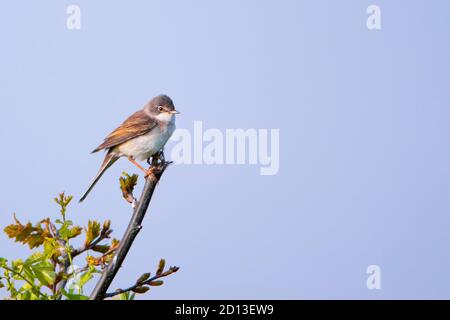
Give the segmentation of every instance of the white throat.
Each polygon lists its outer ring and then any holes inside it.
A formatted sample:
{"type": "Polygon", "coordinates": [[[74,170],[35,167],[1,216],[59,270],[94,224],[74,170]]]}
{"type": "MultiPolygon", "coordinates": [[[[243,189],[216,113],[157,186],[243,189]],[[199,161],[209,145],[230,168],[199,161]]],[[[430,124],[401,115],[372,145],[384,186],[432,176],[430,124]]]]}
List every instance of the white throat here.
{"type": "Polygon", "coordinates": [[[164,122],[162,123],[167,123],[174,122],[175,120],[175,116],[176,115],[172,114],[166,112],[165,112],[158,114],[155,118],[159,121],[164,122]]]}

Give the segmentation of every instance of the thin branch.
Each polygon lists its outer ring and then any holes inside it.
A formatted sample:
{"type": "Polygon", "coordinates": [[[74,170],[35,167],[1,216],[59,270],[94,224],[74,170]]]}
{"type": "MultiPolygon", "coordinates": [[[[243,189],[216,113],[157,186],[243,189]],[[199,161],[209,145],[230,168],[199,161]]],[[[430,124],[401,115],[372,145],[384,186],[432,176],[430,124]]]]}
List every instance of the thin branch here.
{"type": "Polygon", "coordinates": [[[14,270],[6,266],[2,266],[2,268],[21,278],[24,281],[30,285],[32,290],[36,296],[40,296],[45,297],[45,296],[35,285],[35,284],[30,281],[24,276],[19,272],[14,271],[14,270]]]}
{"type": "Polygon", "coordinates": [[[101,300],[105,298],[108,288],[115,277],[136,237],[142,227],[141,224],[147,211],[150,202],[157,183],[170,163],[163,160],[161,162],[152,164],[152,170],[156,179],[149,178],[147,179],[139,201],[135,209],[127,229],[121,241],[114,257],[105,270],[102,275],[92,293],[90,297],[91,300],[101,300]]]}
{"type": "Polygon", "coordinates": [[[88,245],[85,245],[80,248],[76,249],[71,252],[72,258],[73,258],[87,251],[91,250],[96,246],[102,241],[105,239],[109,238],[110,234],[114,231],[111,229],[109,229],[105,232],[100,234],[98,238],[93,241],[88,245]]]}
{"type": "Polygon", "coordinates": [[[105,294],[105,298],[110,298],[120,294],[125,293],[131,291],[133,291],[138,288],[147,285],[152,286],[152,282],[158,279],[168,276],[173,273],[177,272],[180,269],[177,267],[169,267],[171,268],[167,271],[158,275],[156,275],[152,277],[145,281],[136,283],[136,284],[125,289],[119,289],[114,292],[108,293],[105,294]]]}
{"type": "MultiPolygon", "coordinates": [[[[91,250],[103,240],[108,238],[113,231],[112,229],[106,229],[106,231],[102,230],[102,231],[98,237],[88,245],[84,245],[77,249],[72,250],[71,253],[67,252],[65,257],[59,264],[62,271],[66,274],[71,264],[70,261],[77,256],[87,251],[91,250]]],[[[57,291],[59,291],[65,287],[67,283],[70,276],[69,277],[62,279],[56,284],[55,289],[57,291]]],[[[72,274],[73,276],[73,271],[72,274]]]]}

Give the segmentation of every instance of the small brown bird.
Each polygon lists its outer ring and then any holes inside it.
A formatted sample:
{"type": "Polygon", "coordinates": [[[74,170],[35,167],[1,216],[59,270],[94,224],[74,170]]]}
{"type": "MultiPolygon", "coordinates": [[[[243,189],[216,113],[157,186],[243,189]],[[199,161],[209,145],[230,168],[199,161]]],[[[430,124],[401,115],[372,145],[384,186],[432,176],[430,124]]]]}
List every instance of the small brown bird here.
{"type": "Polygon", "coordinates": [[[121,157],[125,157],[145,173],[146,177],[152,174],[151,169],[147,170],[142,167],[136,160],[147,160],[159,153],[163,148],[175,129],[175,115],[179,113],[175,108],[172,99],[165,95],[159,95],[146,104],[142,110],[138,111],[132,115],[116,129],[106,137],[103,143],[92,152],[93,153],[103,150],[107,151],[103,164],[85,194],[81,197],[80,202],[84,200],[107,169],[117,161],[121,157]]]}

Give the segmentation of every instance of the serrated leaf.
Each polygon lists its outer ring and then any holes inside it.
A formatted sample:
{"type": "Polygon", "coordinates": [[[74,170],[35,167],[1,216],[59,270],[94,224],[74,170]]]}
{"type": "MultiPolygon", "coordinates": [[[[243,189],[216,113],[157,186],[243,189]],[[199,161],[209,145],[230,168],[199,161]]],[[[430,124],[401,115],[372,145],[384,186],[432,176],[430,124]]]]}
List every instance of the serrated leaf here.
{"type": "Polygon", "coordinates": [[[78,226],[74,226],[76,227],[71,228],[69,234],[68,233],[68,238],[70,239],[74,238],[78,236],[82,233],[82,228],[78,226]]]}
{"type": "Polygon", "coordinates": [[[30,248],[32,249],[40,246],[44,243],[45,239],[45,237],[41,235],[37,234],[35,235],[30,235],[30,236],[27,241],[30,248]]]}
{"type": "Polygon", "coordinates": [[[24,244],[28,244],[31,250],[32,249],[41,245],[42,245],[46,237],[51,237],[48,227],[49,223],[50,223],[48,219],[43,220],[34,226],[29,222],[24,225],[19,221],[15,215],[14,216],[15,224],[11,224],[4,228],[4,232],[8,235],[9,238],[14,238],[16,242],[21,242],[24,244]],[[42,226],[44,223],[44,227],[42,226]]]}
{"type": "Polygon", "coordinates": [[[58,197],[54,198],[54,200],[59,206],[60,204],[61,209],[65,209],[70,203],[73,198],[73,196],[65,196],[65,193],[63,192],[58,195],[58,197]]]}
{"type": "Polygon", "coordinates": [[[51,257],[55,258],[61,256],[62,252],[63,252],[62,248],[64,248],[62,246],[56,239],[52,238],[46,238],[46,240],[44,242],[44,255],[47,257],[51,257]]]}
{"type": "Polygon", "coordinates": [[[85,244],[86,246],[92,243],[92,241],[98,237],[100,233],[100,223],[97,221],[93,221],[89,220],[87,229],[86,230],[86,237],[85,244]]]}
{"type": "Polygon", "coordinates": [[[122,177],[119,178],[120,184],[121,189],[124,194],[132,194],[136,185],[138,180],[138,176],[135,174],[134,174],[131,176],[125,172],[123,172],[122,177]]]}
{"type": "Polygon", "coordinates": [[[59,230],[59,235],[61,238],[62,239],[68,239],[68,237],[70,232],[69,227],[66,223],[64,223],[59,230]]]}
{"type": "Polygon", "coordinates": [[[86,260],[89,266],[97,266],[99,265],[98,261],[99,260],[94,257],[89,255],[86,258],[86,260]]]}

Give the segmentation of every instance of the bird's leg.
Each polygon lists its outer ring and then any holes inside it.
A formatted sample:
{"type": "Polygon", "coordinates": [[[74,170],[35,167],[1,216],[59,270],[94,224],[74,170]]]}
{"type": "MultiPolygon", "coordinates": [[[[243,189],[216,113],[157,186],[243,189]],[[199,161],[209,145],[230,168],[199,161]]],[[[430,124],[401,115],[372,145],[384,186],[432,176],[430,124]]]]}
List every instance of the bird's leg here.
{"type": "Polygon", "coordinates": [[[131,157],[128,157],[128,160],[136,166],[145,173],[145,178],[149,178],[155,183],[159,182],[155,175],[153,171],[153,167],[150,168],[146,170],[145,168],[144,168],[137,162],[131,157]]]}
{"type": "Polygon", "coordinates": [[[128,157],[128,160],[141,170],[145,173],[147,173],[147,170],[144,168],[137,162],[131,157],[128,157]]]}

